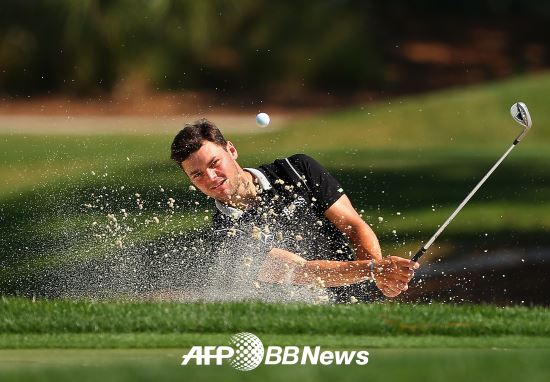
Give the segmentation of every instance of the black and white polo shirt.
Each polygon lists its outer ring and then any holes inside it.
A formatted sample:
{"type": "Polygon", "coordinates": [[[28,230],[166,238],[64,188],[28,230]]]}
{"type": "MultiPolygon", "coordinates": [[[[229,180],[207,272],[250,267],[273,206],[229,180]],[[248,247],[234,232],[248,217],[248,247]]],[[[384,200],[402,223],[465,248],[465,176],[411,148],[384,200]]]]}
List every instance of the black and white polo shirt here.
{"type": "Polygon", "coordinates": [[[295,253],[308,260],[353,260],[353,254],[346,238],[324,215],[325,211],[343,196],[343,189],[337,180],[315,160],[305,154],[297,154],[285,159],[279,159],[270,164],[263,165],[258,168],[244,168],[254,176],[258,192],[256,205],[244,211],[226,205],[216,201],[217,211],[213,219],[213,228],[219,236],[248,236],[261,242],[266,248],[266,252],[273,247],[284,249],[295,253]]]}
{"type": "MultiPolygon", "coordinates": [[[[314,159],[304,154],[297,154],[288,158],[276,160],[272,163],[263,165],[257,168],[244,168],[254,176],[258,192],[256,205],[244,211],[216,202],[217,210],[213,219],[213,228],[218,240],[214,244],[224,254],[221,269],[238,268],[242,265],[242,258],[247,259],[251,254],[255,258],[250,270],[251,275],[259,270],[259,266],[271,248],[276,247],[295,253],[308,260],[332,260],[345,261],[354,260],[354,255],[347,238],[323,214],[345,193],[338,181],[314,159]]],[[[370,281],[348,286],[326,288],[333,301],[347,303],[352,296],[362,301],[370,301],[384,298],[375,286],[370,281]]]]}

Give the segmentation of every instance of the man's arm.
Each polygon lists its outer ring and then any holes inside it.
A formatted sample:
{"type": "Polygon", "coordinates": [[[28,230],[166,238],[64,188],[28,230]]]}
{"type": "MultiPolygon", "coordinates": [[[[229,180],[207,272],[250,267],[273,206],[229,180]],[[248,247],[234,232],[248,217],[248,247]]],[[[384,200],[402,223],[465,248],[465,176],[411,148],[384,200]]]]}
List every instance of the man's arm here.
{"type": "Polygon", "coordinates": [[[377,285],[386,296],[394,297],[407,289],[407,285],[414,274],[413,270],[418,268],[418,264],[407,259],[392,256],[377,260],[338,261],[322,260],[306,260],[294,253],[274,247],[269,253],[259,272],[258,279],[264,282],[285,283],[299,285],[320,284],[325,287],[332,287],[348,285],[368,280],[371,272],[371,262],[374,262],[374,277],[377,285]]]}
{"type": "Polygon", "coordinates": [[[344,194],[331,206],[325,212],[325,217],[329,220],[343,233],[348,237],[353,247],[357,260],[366,260],[371,259],[378,260],[382,259],[381,248],[378,240],[375,234],[368,224],[361,218],[353,207],[348,197],[344,194]]]}
{"type": "MultiPolygon", "coordinates": [[[[393,256],[382,258],[380,246],[375,234],[361,218],[354,209],[346,195],[341,193],[341,187],[337,180],[324,168],[312,158],[305,155],[294,155],[288,159],[300,169],[311,189],[313,195],[319,202],[319,208],[325,207],[324,214],[338,229],[348,237],[355,251],[357,260],[350,262],[320,261],[306,262],[298,271],[303,268],[307,268],[306,273],[318,272],[315,277],[325,278],[328,271],[331,275],[329,280],[325,280],[327,286],[346,285],[361,281],[364,276],[364,267],[370,265],[368,259],[373,259],[375,267],[375,279],[377,287],[387,296],[393,297],[407,289],[407,285],[413,274],[412,269],[418,268],[419,264],[406,259],[393,256]],[[343,270],[347,274],[339,278],[337,274],[343,270]],[[350,267],[353,263],[353,269],[346,268],[346,262],[350,267]],[[363,270],[359,275],[356,274],[358,268],[363,270]],[[351,275],[358,278],[352,280],[351,275]]],[[[286,263],[286,267],[292,266],[286,263]]]]}
{"type": "Polygon", "coordinates": [[[263,264],[259,274],[260,281],[282,283],[286,283],[298,285],[305,285],[317,283],[319,279],[328,287],[347,285],[364,281],[369,279],[369,261],[360,261],[348,262],[324,260],[312,260],[308,261],[296,254],[279,248],[273,248],[268,254],[267,258],[263,264]]]}
{"type": "MultiPolygon", "coordinates": [[[[373,259],[377,264],[385,263],[389,258],[390,262],[401,264],[406,264],[409,262],[414,265],[415,269],[419,267],[418,263],[411,262],[407,259],[396,257],[382,258],[381,250],[379,242],[375,234],[368,225],[357,213],[346,195],[343,195],[325,211],[325,217],[335,224],[338,229],[348,237],[354,249],[357,260],[373,259]]],[[[381,277],[375,277],[376,284],[383,294],[389,297],[394,297],[408,288],[406,284],[404,285],[400,284],[404,278],[402,273],[396,268],[386,263],[386,273],[381,277]],[[395,276],[390,273],[396,272],[395,276]]],[[[410,282],[410,277],[406,282],[410,282]]]]}

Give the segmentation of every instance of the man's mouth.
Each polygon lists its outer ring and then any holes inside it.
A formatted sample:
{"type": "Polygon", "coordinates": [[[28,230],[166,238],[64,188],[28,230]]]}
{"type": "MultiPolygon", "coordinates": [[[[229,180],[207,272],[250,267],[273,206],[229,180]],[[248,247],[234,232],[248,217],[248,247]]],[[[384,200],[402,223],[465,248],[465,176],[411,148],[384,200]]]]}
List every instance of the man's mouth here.
{"type": "Polygon", "coordinates": [[[214,190],[218,188],[222,185],[224,184],[227,179],[225,179],[216,185],[212,187],[211,186],[211,190],[214,190]]]}

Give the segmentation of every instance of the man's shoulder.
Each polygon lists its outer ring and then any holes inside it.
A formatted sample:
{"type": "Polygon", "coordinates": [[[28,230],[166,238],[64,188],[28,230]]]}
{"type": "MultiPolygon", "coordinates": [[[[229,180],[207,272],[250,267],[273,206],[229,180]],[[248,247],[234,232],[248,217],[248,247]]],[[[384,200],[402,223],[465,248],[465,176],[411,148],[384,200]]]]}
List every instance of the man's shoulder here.
{"type": "Polygon", "coordinates": [[[314,160],[313,159],[313,158],[306,154],[302,153],[297,153],[288,157],[289,160],[298,161],[296,162],[301,161],[306,162],[314,160]]]}
{"type": "Polygon", "coordinates": [[[286,161],[287,158],[292,164],[300,164],[314,162],[316,161],[313,158],[306,154],[302,153],[296,153],[282,160],[286,161]]]}
{"type": "Polygon", "coordinates": [[[275,172],[293,170],[289,166],[289,161],[292,166],[297,167],[301,169],[306,169],[309,164],[317,162],[313,158],[305,154],[301,153],[297,153],[287,157],[275,159],[273,162],[259,166],[259,170],[269,170],[275,172]]]}
{"type": "Polygon", "coordinates": [[[270,183],[277,184],[277,180],[280,179],[287,183],[298,183],[304,180],[311,182],[320,183],[314,180],[325,176],[329,173],[321,164],[307,154],[298,153],[282,159],[277,159],[271,163],[263,165],[258,168],[268,179],[270,183]]]}

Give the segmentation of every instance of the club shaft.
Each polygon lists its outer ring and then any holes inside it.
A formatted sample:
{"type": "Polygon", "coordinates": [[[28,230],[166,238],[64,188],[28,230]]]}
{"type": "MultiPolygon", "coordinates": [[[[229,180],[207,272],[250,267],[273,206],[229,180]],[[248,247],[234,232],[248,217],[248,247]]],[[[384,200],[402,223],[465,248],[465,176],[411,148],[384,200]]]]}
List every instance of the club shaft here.
{"type": "Polygon", "coordinates": [[[478,183],[462,202],[454,211],[449,217],[437,231],[419,250],[412,258],[413,261],[417,261],[422,256],[438,237],[445,229],[448,225],[456,216],[491,175],[501,163],[515,147],[518,142],[519,141],[515,141],[511,146],[500,158],[487,173],[478,183]]]}

